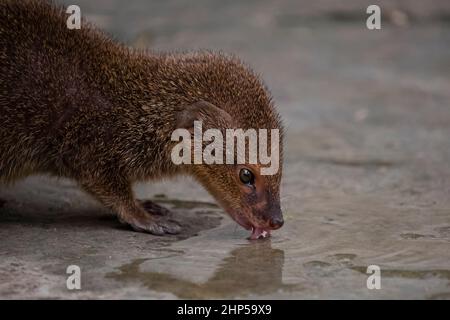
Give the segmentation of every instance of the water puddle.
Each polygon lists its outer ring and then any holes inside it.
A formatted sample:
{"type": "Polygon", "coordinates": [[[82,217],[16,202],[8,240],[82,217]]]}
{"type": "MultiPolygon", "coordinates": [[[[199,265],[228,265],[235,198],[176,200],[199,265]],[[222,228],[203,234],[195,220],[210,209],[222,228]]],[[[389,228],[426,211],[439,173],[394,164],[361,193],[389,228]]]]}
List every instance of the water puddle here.
{"type": "MultiPolygon", "coordinates": [[[[204,282],[197,282],[180,278],[168,273],[152,271],[152,263],[146,259],[137,259],[118,268],[117,272],[108,273],[107,277],[122,282],[137,282],[154,291],[169,292],[179,298],[194,299],[244,297],[250,295],[264,295],[283,290],[288,291],[294,289],[293,285],[284,284],[282,280],[283,267],[285,258],[283,250],[271,248],[270,239],[256,243],[250,243],[234,249],[219,265],[216,271],[204,282]]],[[[189,274],[190,270],[186,269],[184,273],[189,274]]]]}
{"type": "MultiPolygon", "coordinates": [[[[418,279],[439,278],[444,279],[450,281],[450,270],[443,269],[421,270],[410,270],[382,268],[382,277],[395,278],[418,279]]],[[[367,266],[354,266],[349,268],[356,271],[361,273],[366,274],[367,266]]]]}

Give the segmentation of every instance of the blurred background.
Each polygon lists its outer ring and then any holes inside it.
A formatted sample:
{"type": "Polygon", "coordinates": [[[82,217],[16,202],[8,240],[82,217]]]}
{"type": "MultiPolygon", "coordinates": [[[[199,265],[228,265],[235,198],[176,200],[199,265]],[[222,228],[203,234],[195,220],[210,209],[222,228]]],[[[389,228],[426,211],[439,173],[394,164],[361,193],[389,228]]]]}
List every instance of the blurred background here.
{"type": "Polygon", "coordinates": [[[135,186],[140,198],[153,198],[171,207],[187,231],[179,237],[160,238],[119,229],[115,220],[106,218],[102,208],[83,194],[69,181],[32,177],[11,188],[1,188],[0,239],[8,239],[0,250],[0,295],[6,297],[126,298],[379,298],[450,299],[450,15],[450,2],[446,0],[344,1],[259,0],[233,1],[63,0],[58,3],[79,5],[83,16],[116,39],[134,47],[163,51],[214,49],[238,55],[260,74],[270,89],[287,128],[282,199],[286,223],[270,240],[248,243],[246,233],[215,207],[210,196],[190,179],[135,186]],[[65,269],[68,264],[80,264],[86,278],[83,290],[70,293],[65,287],[65,269]],[[371,3],[381,6],[381,30],[368,30],[366,9],[371,3]],[[367,290],[367,265],[380,265],[382,277],[380,290],[367,290]],[[40,249],[26,244],[40,240],[40,249]]]}

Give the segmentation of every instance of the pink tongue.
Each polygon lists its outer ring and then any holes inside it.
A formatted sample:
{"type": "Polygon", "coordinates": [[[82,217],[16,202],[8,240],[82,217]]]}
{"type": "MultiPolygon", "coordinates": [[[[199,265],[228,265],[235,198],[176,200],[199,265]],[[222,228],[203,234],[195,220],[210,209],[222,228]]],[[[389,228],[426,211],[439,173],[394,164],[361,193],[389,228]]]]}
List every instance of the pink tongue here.
{"type": "Polygon", "coordinates": [[[261,228],[257,228],[253,227],[252,229],[252,233],[250,237],[251,240],[256,240],[260,238],[265,238],[270,236],[270,232],[269,230],[265,230],[261,228]]]}

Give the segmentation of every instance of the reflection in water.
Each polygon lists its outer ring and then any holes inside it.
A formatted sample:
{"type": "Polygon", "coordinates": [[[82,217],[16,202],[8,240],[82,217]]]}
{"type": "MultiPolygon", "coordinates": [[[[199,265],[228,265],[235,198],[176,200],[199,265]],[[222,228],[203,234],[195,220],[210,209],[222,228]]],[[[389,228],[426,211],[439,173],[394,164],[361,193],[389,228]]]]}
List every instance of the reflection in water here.
{"type": "Polygon", "coordinates": [[[120,281],[138,281],[150,289],[153,290],[172,293],[180,298],[223,298],[255,294],[259,295],[268,294],[283,289],[290,289],[292,285],[286,285],[282,283],[282,272],[284,261],[284,254],[283,250],[277,249],[272,249],[270,240],[266,240],[248,244],[232,251],[229,257],[225,258],[213,276],[204,283],[199,284],[189,281],[177,278],[172,275],[163,273],[143,271],[140,270],[140,265],[148,259],[139,259],[134,261],[119,268],[120,272],[111,273],[107,276],[120,281]]]}

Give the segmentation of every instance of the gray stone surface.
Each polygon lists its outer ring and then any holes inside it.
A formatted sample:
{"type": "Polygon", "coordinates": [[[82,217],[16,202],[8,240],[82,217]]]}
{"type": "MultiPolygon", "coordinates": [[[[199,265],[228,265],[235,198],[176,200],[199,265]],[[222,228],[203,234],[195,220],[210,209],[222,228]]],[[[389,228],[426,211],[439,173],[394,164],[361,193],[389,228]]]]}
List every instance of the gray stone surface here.
{"type": "Polygon", "coordinates": [[[162,238],[128,231],[94,201],[77,189],[73,182],[33,176],[13,186],[0,186],[0,298],[7,298],[311,298],[413,298],[450,299],[450,3],[446,1],[378,1],[382,7],[382,31],[370,31],[365,28],[365,9],[371,1],[347,1],[337,4],[331,1],[143,1],[97,1],[77,0],[84,15],[119,39],[135,46],[163,50],[219,49],[237,54],[260,72],[270,88],[287,127],[282,202],[286,220],[285,226],[267,240],[250,242],[245,239],[248,234],[224,215],[205,191],[188,178],[135,186],[140,198],[155,198],[174,210],[174,216],[185,228],[181,235],[162,238]],[[66,290],[66,267],[73,263],[82,268],[82,291],[66,290]],[[381,290],[367,290],[365,269],[372,264],[381,266],[381,290]]]}

